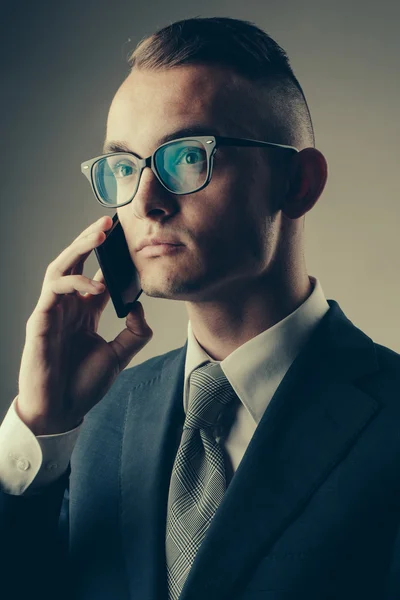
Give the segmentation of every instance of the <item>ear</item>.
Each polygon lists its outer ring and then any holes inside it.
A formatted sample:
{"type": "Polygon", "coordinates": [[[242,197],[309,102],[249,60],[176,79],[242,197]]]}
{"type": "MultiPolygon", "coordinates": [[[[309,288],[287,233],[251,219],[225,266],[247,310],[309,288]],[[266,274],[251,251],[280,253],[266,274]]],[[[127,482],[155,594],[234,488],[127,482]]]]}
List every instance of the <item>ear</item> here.
{"type": "Polygon", "coordinates": [[[311,147],[302,150],[293,156],[289,169],[287,185],[287,193],[281,204],[281,210],[289,219],[296,219],[301,217],[313,207],[321,195],[326,183],[327,177],[327,162],[321,151],[311,147]]]}

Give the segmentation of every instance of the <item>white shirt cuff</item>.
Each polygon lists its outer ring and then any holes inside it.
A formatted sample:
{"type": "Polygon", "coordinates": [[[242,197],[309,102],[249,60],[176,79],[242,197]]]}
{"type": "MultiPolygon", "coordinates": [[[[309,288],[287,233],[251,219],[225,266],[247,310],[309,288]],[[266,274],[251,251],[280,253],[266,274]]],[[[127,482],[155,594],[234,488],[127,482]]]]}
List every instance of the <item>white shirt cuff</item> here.
{"type": "Polygon", "coordinates": [[[20,418],[15,409],[16,397],[10,407],[0,427],[0,490],[6,493],[14,495],[22,495],[26,492],[37,492],[59,478],[67,469],[73,449],[78,437],[81,425],[70,431],[58,434],[35,436],[20,418]]]}

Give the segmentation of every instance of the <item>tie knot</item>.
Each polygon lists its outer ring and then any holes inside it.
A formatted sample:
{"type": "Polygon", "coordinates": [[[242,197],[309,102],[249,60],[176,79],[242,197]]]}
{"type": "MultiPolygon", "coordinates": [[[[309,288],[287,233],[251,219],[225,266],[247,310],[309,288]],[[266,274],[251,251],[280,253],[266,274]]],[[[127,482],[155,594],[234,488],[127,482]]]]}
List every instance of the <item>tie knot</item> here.
{"type": "Polygon", "coordinates": [[[194,370],[190,377],[190,385],[188,409],[184,426],[185,429],[203,429],[215,426],[225,406],[231,402],[235,396],[235,392],[223,372],[219,363],[209,363],[194,370]]]}

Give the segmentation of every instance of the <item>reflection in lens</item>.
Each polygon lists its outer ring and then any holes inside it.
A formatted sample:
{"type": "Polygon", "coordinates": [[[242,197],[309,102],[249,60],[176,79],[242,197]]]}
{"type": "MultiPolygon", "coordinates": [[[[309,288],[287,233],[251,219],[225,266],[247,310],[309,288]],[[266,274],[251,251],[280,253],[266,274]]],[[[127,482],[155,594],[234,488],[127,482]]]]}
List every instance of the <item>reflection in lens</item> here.
{"type": "Polygon", "coordinates": [[[132,156],[127,154],[116,154],[99,160],[94,167],[93,178],[95,187],[98,194],[102,201],[107,204],[121,204],[130,200],[134,193],[137,182],[137,166],[132,156]]]}
{"type": "Polygon", "coordinates": [[[183,140],[185,141],[172,142],[160,148],[155,155],[155,164],[159,175],[163,182],[172,192],[181,193],[189,193],[198,189],[205,183],[207,176],[207,153],[205,148],[202,143],[197,140],[183,140]]]}

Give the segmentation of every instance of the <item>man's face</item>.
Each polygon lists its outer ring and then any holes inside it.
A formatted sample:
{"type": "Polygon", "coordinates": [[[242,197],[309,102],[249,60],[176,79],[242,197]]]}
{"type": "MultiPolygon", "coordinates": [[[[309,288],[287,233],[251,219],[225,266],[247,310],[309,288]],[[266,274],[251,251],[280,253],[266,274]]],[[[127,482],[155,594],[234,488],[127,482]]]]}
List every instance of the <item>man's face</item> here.
{"type": "MultiPolygon", "coordinates": [[[[270,162],[269,149],[224,147],[217,149],[214,159],[213,177],[207,187],[192,194],[177,196],[165,190],[149,168],[143,171],[138,191],[132,202],[118,209],[118,215],[134,262],[140,276],[143,292],[150,296],[191,301],[201,301],[219,298],[234,298],[233,294],[259,279],[271,269],[279,240],[280,214],[277,207],[278,189],[270,162]],[[172,253],[147,256],[135,248],[145,237],[166,237],[178,240],[183,244],[172,253]]],[[[201,126],[206,134],[260,139],[257,133],[257,118],[249,103],[245,89],[238,90],[232,85],[234,76],[230,72],[214,67],[190,65],[156,72],[133,70],[118,91],[111,105],[107,126],[107,142],[123,142],[133,153],[146,158],[163,142],[166,136],[184,137],[180,131],[201,126]]]]}

